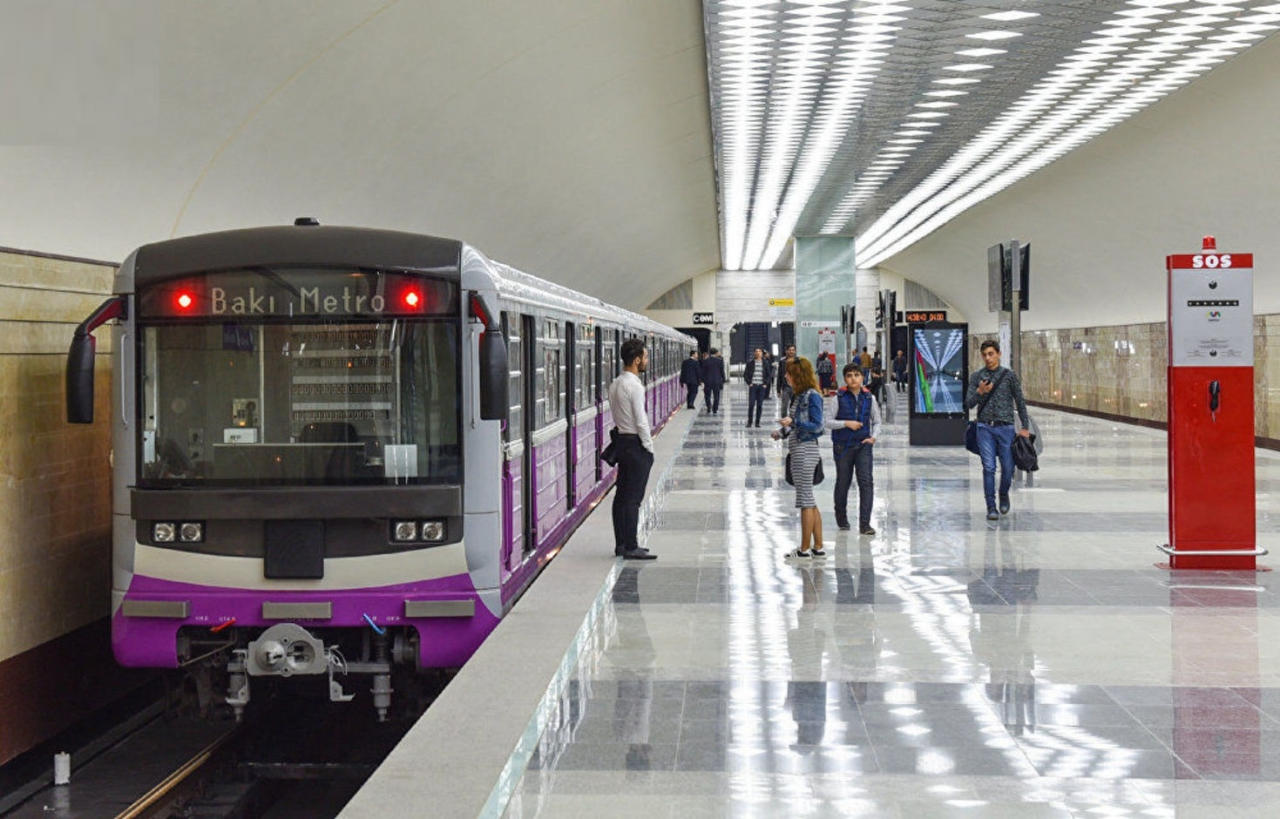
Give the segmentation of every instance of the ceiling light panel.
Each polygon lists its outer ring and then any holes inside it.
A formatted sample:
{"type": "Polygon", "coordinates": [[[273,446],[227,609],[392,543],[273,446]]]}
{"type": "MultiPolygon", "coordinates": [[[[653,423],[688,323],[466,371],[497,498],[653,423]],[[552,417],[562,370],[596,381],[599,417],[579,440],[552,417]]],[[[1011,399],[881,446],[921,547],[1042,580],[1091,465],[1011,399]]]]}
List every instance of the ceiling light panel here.
{"type": "Polygon", "coordinates": [[[725,269],[764,269],[789,265],[792,235],[856,234],[860,264],[873,264],[901,251],[964,210],[1062,155],[1280,29],[1280,4],[1272,0],[1042,0],[1033,4],[1002,0],[962,3],[951,0],[703,0],[719,193],[722,257],[725,269]],[[973,36],[989,37],[997,46],[978,45],[973,36]]]}

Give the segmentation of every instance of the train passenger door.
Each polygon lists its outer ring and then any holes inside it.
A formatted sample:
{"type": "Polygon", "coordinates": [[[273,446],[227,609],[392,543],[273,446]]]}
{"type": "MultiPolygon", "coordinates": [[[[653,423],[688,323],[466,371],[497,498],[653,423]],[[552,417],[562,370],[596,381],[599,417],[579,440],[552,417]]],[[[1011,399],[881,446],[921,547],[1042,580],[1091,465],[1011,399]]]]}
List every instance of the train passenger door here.
{"type": "Polygon", "coordinates": [[[577,344],[575,323],[567,321],[565,332],[566,355],[565,362],[566,373],[565,394],[565,402],[567,426],[566,433],[566,470],[567,492],[566,496],[567,510],[572,510],[576,505],[576,472],[578,435],[576,426],[577,404],[576,397],[579,378],[576,365],[577,359],[576,354],[577,344]]]}
{"type": "MultiPolygon", "coordinates": [[[[604,336],[609,331],[602,329],[597,329],[594,340],[595,354],[592,378],[593,384],[592,394],[598,417],[602,416],[606,390],[606,386],[603,381],[604,365],[602,353],[604,349],[604,336]]],[[[603,436],[608,434],[608,430],[603,430],[603,422],[597,422],[596,426],[597,430],[595,452],[595,480],[597,484],[601,481],[603,469],[600,454],[604,445],[603,436]]]]}
{"type": "Polygon", "coordinates": [[[523,388],[521,394],[523,409],[521,415],[523,422],[522,479],[521,487],[522,493],[521,537],[522,552],[527,555],[536,548],[536,523],[534,515],[533,491],[535,464],[532,436],[536,421],[536,380],[533,375],[536,371],[537,335],[536,318],[531,315],[521,315],[522,339],[523,388]]]}

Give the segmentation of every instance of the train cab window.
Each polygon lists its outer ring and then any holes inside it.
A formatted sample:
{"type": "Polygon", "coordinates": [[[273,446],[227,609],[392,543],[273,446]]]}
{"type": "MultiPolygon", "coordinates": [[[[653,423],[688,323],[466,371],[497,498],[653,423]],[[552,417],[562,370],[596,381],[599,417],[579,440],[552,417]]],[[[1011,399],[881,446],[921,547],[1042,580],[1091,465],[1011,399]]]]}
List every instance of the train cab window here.
{"type": "Polygon", "coordinates": [[[212,485],[225,486],[457,482],[461,477],[459,353],[459,324],[454,320],[394,320],[268,323],[214,321],[144,326],[141,332],[141,427],[139,484],[148,487],[212,485]]]}
{"type": "Polygon", "coordinates": [[[540,428],[552,423],[564,416],[564,372],[562,330],[563,325],[554,320],[547,320],[541,323],[541,331],[538,344],[542,354],[538,359],[537,386],[537,401],[536,426],[540,428]]]}
{"type": "Polygon", "coordinates": [[[524,360],[519,316],[504,312],[502,316],[503,334],[508,347],[509,377],[508,399],[509,405],[507,420],[503,430],[504,441],[520,440],[523,434],[523,399],[524,377],[523,368],[524,360]]]}

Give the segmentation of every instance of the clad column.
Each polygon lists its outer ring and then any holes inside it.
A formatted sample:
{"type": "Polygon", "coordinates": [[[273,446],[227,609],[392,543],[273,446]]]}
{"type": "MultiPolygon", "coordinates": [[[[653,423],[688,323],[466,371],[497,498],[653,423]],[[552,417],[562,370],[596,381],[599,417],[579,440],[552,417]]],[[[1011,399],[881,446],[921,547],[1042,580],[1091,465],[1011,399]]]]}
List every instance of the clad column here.
{"type": "Polygon", "coordinates": [[[830,350],[839,357],[843,355],[840,334],[841,307],[856,303],[854,252],[853,237],[821,236],[817,237],[796,237],[795,242],[796,274],[796,341],[798,354],[815,363],[820,350],[830,350]]]}

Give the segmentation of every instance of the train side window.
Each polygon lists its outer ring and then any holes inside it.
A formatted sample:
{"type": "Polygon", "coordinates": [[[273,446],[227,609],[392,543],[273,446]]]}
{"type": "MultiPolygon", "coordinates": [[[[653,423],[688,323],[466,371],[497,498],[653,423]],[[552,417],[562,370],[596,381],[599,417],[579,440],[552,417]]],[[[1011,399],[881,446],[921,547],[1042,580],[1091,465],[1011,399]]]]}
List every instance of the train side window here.
{"type": "Polygon", "coordinates": [[[504,311],[502,315],[502,331],[508,347],[509,377],[508,399],[509,403],[507,422],[503,432],[505,441],[520,440],[523,434],[523,382],[524,378],[523,367],[522,342],[519,319],[504,311]]]}

